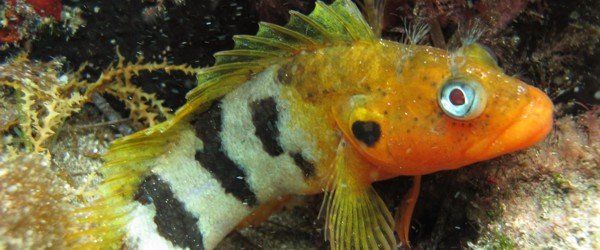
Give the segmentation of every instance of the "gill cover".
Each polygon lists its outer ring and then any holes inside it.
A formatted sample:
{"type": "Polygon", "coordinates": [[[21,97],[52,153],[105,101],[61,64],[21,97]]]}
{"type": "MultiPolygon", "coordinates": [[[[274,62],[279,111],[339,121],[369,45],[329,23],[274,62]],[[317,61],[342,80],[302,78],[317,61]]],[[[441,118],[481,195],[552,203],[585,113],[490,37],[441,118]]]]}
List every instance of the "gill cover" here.
{"type": "Polygon", "coordinates": [[[338,127],[343,134],[345,139],[352,147],[355,151],[369,162],[367,168],[374,170],[374,179],[383,179],[387,172],[381,167],[387,164],[385,163],[394,160],[389,153],[387,144],[389,139],[388,130],[390,123],[385,111],[380,109],[377,104],[382,98],[365,94],[358,94],[350,97],[344,102],[341,102],[339,106],[333,108],[334,117],[338,127]]]}

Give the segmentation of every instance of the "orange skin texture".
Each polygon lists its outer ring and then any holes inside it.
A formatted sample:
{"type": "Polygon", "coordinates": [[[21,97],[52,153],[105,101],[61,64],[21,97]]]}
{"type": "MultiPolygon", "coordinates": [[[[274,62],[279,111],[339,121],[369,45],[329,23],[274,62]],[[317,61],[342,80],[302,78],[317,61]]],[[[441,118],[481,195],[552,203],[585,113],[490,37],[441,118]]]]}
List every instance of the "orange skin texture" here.
{"type": "Polygon", "coordinates": [[[282,96],[293,104],[291,108],[299,127],[315,135],[324,156],[317,166],[320,175],[327,176],[339,142],[343,140],[349,144],[366,171],[359,172],[369,183],[402,175],[422,175],[444,170],[454,169],[529,147],[544,138],[551,130],[553,105],[548,97],[540,90],[504,73],[495,65],[491,65],[478,57],[459,53],[452,54],[447,51],[427,46],[408,45],[382,40],[325,48],[312,53],[299,54],[282,67],[289,77],[283,81],[287,83],[282,96]],[[465,121],[457,120],[446,115],[438,104],[438,94],[442,86],[450,79],[457,77],[465,78],[480,84],[487,94],[487,105],[480,116],[465,121]],[[381,127],[381,137],[373,146],[369,147],[355,138],[350,127],[357,120],[377,122],[381,127]]]}

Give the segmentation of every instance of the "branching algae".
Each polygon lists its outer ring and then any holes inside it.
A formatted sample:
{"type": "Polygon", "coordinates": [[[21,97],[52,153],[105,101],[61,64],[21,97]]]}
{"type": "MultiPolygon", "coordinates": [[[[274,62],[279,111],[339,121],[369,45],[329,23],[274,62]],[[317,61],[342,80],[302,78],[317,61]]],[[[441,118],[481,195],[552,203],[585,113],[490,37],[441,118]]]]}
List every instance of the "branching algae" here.
{"type": "Polygon", "coordinates": [[[162,102],[156,98],[154,94],[146,93],[132,83],[130,79],[142,72],[166,71],[168,73],[172,71],[179,71],[188,74],[195,74],[196,70],[186,65],[169,65],[165,62],[161,63],[142,63],[142,57],[135,63],[127,63],[119,54],[119,62],[113,67],[109,67],[95,82],[89,82],[83,78],[82,73],[87,65],[82,66],[78,71],[71,74],[59,75],[61,65],[57,60],[48,63],[30,62],[24,53],[7,63],[0,66],[0,86],[6,86],[17,92],[18,100],[16,101],[17,115],[8,116],[0,124],[0,132],[4,132],[17,122],[22,135],[21,140],[28,152],[48,153],[48,144],[59,128],[67,118],[81,109],[85,103],[90,103],[93,95],[105,93],[112,95],[123,101],[130,112],[130,117],[135,121],[147,125],[155,125],[160,118],[166,118],[170,115],[167,108],[163,107],[162,102]]]}

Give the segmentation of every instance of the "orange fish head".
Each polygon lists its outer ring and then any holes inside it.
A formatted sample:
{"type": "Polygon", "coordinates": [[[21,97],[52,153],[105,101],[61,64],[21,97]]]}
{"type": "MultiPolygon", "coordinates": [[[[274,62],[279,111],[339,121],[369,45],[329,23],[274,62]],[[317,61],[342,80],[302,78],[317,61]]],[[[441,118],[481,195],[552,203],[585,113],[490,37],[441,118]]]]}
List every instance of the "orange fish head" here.
{"type": "Polygon", "coordinates": [[[421,175],[443,170],[454,169],[529,147],[543,139],[550,131],[553,121],[553,104],[544,92],[502,72],[489,53],[480,46],[476,44],[452,53],[425,46],[414,46],[410,56],[398,56],[398,60],[405,60],[399,65],[389,64],[396,72],[374,80],[370,89],[377,90],[351,97],[339,112],[338,123],[347,140],[363,158],[372,164],[381,179],[402,175],[421,175]]]}

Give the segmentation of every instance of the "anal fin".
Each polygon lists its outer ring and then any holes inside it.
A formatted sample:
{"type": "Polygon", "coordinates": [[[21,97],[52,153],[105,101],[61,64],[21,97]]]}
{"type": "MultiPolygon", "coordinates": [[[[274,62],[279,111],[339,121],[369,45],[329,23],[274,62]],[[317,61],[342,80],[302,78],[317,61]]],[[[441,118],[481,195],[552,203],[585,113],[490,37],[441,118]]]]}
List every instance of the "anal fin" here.
{"type": "Polygon", "coordinates": [[[331,249],[396,249],[396,240],[393,232],[394,221],[389,210],[371,185],[368,177],[370,166],[361,161],[350,148],[342,143],[338,149],[338,153],[335,160],[329,190],[326,194],[324,202],[326,210],[326,236],[329,240],[331,249]]]}

